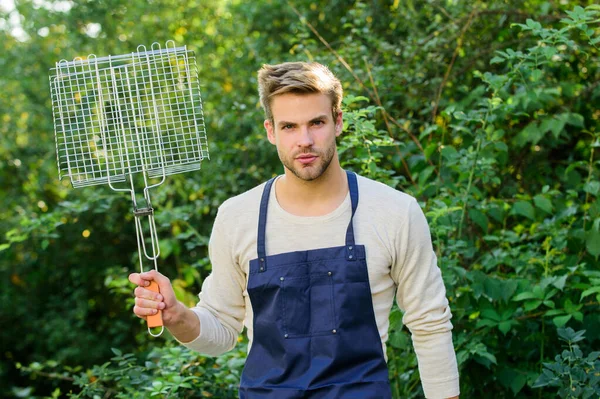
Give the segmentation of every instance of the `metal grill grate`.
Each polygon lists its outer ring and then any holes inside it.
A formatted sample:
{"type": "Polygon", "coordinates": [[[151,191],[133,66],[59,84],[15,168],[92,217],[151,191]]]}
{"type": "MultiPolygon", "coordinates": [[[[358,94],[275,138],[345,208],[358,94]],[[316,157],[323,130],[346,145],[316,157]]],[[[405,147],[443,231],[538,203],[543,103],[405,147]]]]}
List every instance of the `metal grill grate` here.
{"type": "Polygon", "coordinates": [[[50,80],[58,165],[60,179],[68,175],[74,187],[126,181],[130,174],[142,172],[148,177],[153,178],[199,169],[203,159],[209,157],[195,55],[185,47],[176,47],[171,40],[163,50],[156,42],[149,51],[141,45],[135,53],[97,58],[93,55],[68,61],[62,60],[51,70],[50,80]]]}

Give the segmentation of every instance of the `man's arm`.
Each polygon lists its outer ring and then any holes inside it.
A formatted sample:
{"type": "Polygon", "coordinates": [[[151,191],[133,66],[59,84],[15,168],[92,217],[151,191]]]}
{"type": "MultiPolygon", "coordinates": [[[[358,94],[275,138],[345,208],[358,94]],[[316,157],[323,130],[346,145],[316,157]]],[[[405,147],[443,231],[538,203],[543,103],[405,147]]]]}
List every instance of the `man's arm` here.
{"type": "Polygon", "coordinates": [[[433,248],[430,234],[426,219],[416,200],[411,200],[406,221],[398,230],[396,263],[392,270],[392,276],[398,286],[396,298],[400,309],[404,311],[403,323],[411,330],[413,344],[417,357],[422,384],[426,398],[437,399],[457,397],[459,393],[459,379],[456,358],[452,341],[452,325],[450,321],[451,315],[441,274],[433,248]]]}
{"type": "Polygon", "coordinates": [[[217,356],[233,348],[237,342],[237,337],[242,330],[245,313],[245,301],[243,295],[245,284],[245,275],[235,260],[231,235],[227,233],[225,227],[232,224],[227,221],[220,208],[215,221],[209,243],[209,257],[213,266],[211,274],[203,281],[199,304],[191,309],[177,300],[170,282],[168,278],[155,271],[140,274],[135,272],[130,275],[130,281],[139,286],[135,289],[136,301],[134,312],[137,316],[145,319],[148,315],[155,314],[158,308],[162,311],[164,325],[179,342],[191,349],[210,356],[217,356]],[[156,280],[160,289],[160,295],[145,288],[148,280],[156,280]]]}

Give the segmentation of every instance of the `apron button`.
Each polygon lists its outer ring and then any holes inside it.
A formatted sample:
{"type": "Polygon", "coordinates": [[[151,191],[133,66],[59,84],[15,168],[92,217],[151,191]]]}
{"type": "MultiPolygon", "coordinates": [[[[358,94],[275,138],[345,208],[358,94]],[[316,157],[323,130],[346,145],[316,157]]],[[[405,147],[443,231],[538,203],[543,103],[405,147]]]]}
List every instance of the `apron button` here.
{"type": "Polygon", "coordinates": [[[331,276],[332,274],[331,270],[330,272],[329,270],[328,275],[331,276]]]}
{"type": "Polygon", "coordinates": [[[284,277],[280,277],[280,280],[283,281],[284,281],[284,277]]]}
{"type": "Polygon", "coordinates": [[[354,248],[351,246],[349,246],[349,250],[352,250],[354,248]]]}
{"type": "Polygon", "coordinates": [[[260,269],[260,271],[264,271],[264,267],[261,266],[260,269]]]}
{"type": "Polygon", "coordinates": [[[284,338],[288,338],[288,334],[286,334],[285,333],[284,338]]]}
{"type": "Polygon", "coordinates": [[[349,255],[349,259],[352,259],[353,257],[353,255],[349,255]]]}
{"type": "Polygon", "coordinates": [[[334,328],[332,331],[333,334],[336,334],[337,332],[336,328],[335,330],[334,328]]]}

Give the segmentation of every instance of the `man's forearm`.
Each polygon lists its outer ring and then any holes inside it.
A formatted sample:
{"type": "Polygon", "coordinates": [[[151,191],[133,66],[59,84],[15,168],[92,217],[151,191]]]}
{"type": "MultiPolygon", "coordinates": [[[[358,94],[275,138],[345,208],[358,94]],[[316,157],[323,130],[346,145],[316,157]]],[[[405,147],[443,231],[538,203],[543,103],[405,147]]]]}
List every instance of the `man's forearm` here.
{"type": "Polygon", "coordinates": [[[174,337],[179,341],[185,343],[195,340],[200,335],[200,323],[197,315],[190,309],[182,303],[178,301],[177,308],[172,317],[168,320],[164,320],[165,326],[174,337]]]}

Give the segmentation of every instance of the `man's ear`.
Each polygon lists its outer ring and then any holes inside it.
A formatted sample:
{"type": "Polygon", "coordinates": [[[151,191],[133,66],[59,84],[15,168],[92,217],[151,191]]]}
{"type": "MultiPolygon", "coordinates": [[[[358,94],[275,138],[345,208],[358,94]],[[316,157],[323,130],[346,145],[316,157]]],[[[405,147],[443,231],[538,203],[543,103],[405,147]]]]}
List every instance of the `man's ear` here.
{"type": "Polygon", "coordinates": [[[264,127],[267,133],[268,140],[269,140],[271,144],[275,145],[276,143],[274,131],[274,127],[272,121],[268,119],[267,119],[265,120],[264,121],[264,127]]]}
{"type": "Polygon", "coordinates": [[[339,111],[336,118],[335,125],[336,133],[336,137],[339,137],[343,130],[343,112],[341,111],[339,111]]]}

